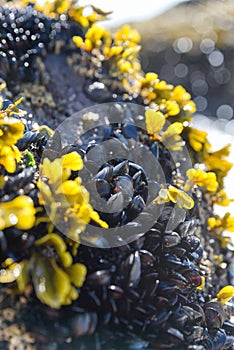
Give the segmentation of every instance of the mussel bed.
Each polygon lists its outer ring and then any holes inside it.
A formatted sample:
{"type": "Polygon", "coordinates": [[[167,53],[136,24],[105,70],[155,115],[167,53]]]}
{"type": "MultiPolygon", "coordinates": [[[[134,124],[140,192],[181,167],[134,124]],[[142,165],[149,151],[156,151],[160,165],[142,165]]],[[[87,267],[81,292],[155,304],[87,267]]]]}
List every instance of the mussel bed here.
{"type": "MultiPolygon", "coordinates": [[[[102,219],[112,228],[131,225],[132,238],[116,236],[115,247],[109,248],[104,238],[89,245],[84,244],[91,237],[85,234],[73,261],[83,264],[87,267],[87,278],[79,292],[79,298],[69,305],[56,310],[39,302],[31,289],[25,291],[25,296],[10,294],[1,285],[0,349],[24,348],[29,349],[164,349],[217,350],[233,348],[234,327],[230,320],[233,304],[227,303],[223,308],[220,303],[212,300],[223,286],[233,283],[233,252],[221,246],[218,239],[207,232],[206,218],[213,215],[213,205],[209,197],[203,196],[199,187],[193,193],[194,209],[176,212],[174,203],[167,203],[150,229],[145,232],[143,227],[134,220],[144,210],[144,221],[152,220],[151,208],[147,209],[146,202],[157,197],[160,187],[157,179],[149,177],[151,165],[142,152],[151,152],[162,168],[167,184],[173,184],[179,173],[180,165],[176,164],[167,148],[160,141],[153,141],[147,133],[135,125],[131,109],[126,102],[141,103],[141,98],[125,96],[124,90],[111,91],[102,81],[102,76],[84,77],[74,75],[65,57],[74,54],[71,39],[74,34],[82,34],[82,27],[68,18],[52,19],[30,7],[19,10],[1,8],[0,21],[1,40],[0,45],[0,77],[7,82],[7,88],[3,91],[4,101],[2,108],[3,112],[18,94],[23,93],[26,97],[22,104],[27,113],[24,117],[14,116],[22,121],[25,128],[24,135],[17,143],[18,149],[23,152],[27,150],[33,156],[35,163],[32,167],[26,167],[26,161],[20,162],[14,174],[0,169],[5,178],[4,185],[0,189],[1,202],[13,200],[16,195],[27,195],[33,199],[35,207],[39,206],[37,182],[39,166],[43,152],[48,145],[49,136],[33,129],[36,124],[44,123],[55,128],[67,117],[81,109],[99,102],[113,102],[113,106],[123,117],[122,123],[109,124],[94,128],[83,134],[78,143],[67,145],[64,149],[59,142],[52,146],[52,160],[75,151],[81,156],[84,164],[83,176],[86,180],[86,187],[90,193],[96,188],[98,197],[90,200],[94,208],[102,198],[104,209],[97,210],[102,219]],[[102,147],[102,142],[111,140],[117,150],[118,146],[123,156],[109,160],[108,149],[102,147]],[[88,87],[98,82],[102,84],[102,92],[88,87]],[[196,289],[202,284],[202,277],[206,278],[203,290],[196,289]],[[62,52],[57,50],[57,42],[62,42],[62,52]],[[217,256],[222,257],[223,264],[217,264],[217,256]],[[135,161],[131,161],[131,155],[138,153],[135,161]],[[89,156],[95,145],[98,151],[89,156]],[[111,210],[106,214],[104,203],[111,210]],[[167,226],[170,220],[174,230],[167,226]],[[124,205],[124,210],[117,209],[124,205]]],[[[12,257],[16,262],[29,258],[33,251],[35,241],[47,229],[44,222],[26,231],[13,227],[0,231],[0,262],[12,257]]],[[[78,174],[72,172],[73,179],[78,174]]],[[[63,235],[57,230],[57,235],[63,235]]]]}

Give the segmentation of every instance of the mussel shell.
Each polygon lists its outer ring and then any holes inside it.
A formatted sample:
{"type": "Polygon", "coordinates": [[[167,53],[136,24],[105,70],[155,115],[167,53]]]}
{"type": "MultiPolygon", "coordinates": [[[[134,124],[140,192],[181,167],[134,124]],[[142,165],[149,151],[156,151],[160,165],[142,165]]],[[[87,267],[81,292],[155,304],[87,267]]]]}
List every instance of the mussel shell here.
{"type": "Polygon", "coordinates": [[[223,327],[227,333],[228,334],[232,336],[234,336],[234,324],[230,321],[226,320],[223,325],[223,327]]]}
{"type": "Polygon", "coordinates": [[[134,253],[130,254],[124,262],[121,267],[121,272],[122,270],[124,277],[125,275],[125,284],[129,286],[130,287],[135,288],[137,285],[140,279],[141,273],[141,263],[140,256],[138,251],[137,251],[134,253]]]}
{"type": "Polygon", "coordinates": [[[26,231],[22,231],[14,227],[12,227],[4,230],[4,234],[7,241],[8,250],[9,251],[7,252],[12,254],[19,259],[21,259],[24,255],[28,248],[30,248],[35,240],[35,236],[33,234],[26,231]]]}
{"type": "Polygon", "coordinates": [[[205,330],[203,327],[197,326],[193,326],[191,329],[191,334],[187,335],[186,336],[186,341],[189,341],[187,342],[192,343],[196,341],[200,341],[204,338],[205,330]]]}
{"type": "Polygon", "coordinates": [[[104,198],[108,198],[110,196],[111,192],[111,186],[106,180],[102,179],[98,179],[95,181],[96,185],[97,191],[103,199],[104,198]]]}
{"type": "Polygon", "coordinates": [[[135,125],[128,122],[125,122],[122,127],[123,133],[124,136],[128,139],[132,139],[136,140],[137,138],[137,127],[135,125]]]}
{"type": "Polygon", "coordinates": [[[39,133],[38,131],[27,131],[19,141],[18,139],[16,146],[20,149],[18,150],[23,151],[25,150],[33,143],[37,141],[37,137],[39,133]]]}
{"type": "Polygon", "coordinates": [[[74,336],[79,337],[83,335],[88,335],[93,334],[96,328],[97,324],[98,318],[96,313],[86,313],[82,314],[79,314],[72,319],[71,324],[72,329],[74,336]]]}
{"type": "Polygon", "coordinates": [[[173,316],[173,322],[176,326],[178,329],[183,330],[189,319],[188,315],[180,314],[178,316],[174,318],[173,316]]]}
{"type": "Polygon", "coordinates": [[[188,271],[188,273],[186,273],[186,277],[188,280],[188,281],[192,286],[197,287],[201,285],[202,284],[202,280],[201,276],[198,271],[192,270],[194,271],[188,271]]]}
{"type": "Polygon", "coordinates": [[[152,253],[146,250],[140,250],[139,252],[141,260],[141,263],[142,267],[147,267],[151,266],[151,268],[154,264],[155,259],[152,253]]]}
{"type": "Polygon", "coordinates": [[[129,174],[132,178],[136,173],[141,172],[143,175],[144,173],[144,169],[139,165],[130,161],[129,164],[129,174]]]}
{"type": "Polygon", "coordinates": [[[115,285],[110,285],[108,288],[109,293],[112,298],[116,299],[120,299],[123,295],[124,294],[124,290],[120,287],[115,285]]]}
{"type": "Polygon", "coordinates": [[[199,248],[200,244],[200,239],[198,237],[189,235],[187,238],[187,242],[190,248],[190,251],[193,252],[197,250],[199,248]]]}
{"type": "Polygon", "coordinates": [[[125,200],[130,201],[133,195],[134,191],[132,182],[130,177],[128,176],[118,176],[115,183],[115,191],[120,191],[122,192],[125,199],[125,200]]]}
{"type": "Polygon", "coordinates": [[[128,138],[123,137],[125,136],[120,133],[121,132],[114,131],[113,134],[113,136],[125,146],[126,146],[127,149],[129,147],[129,143],[127,139],[128,138]]]}
{"type": "Polygon", "coordinates": [[[107,156],[107,151],[104,146],[103,144],[95,144],[94,142],[90,142],[86,150],[86,159],[90,161],[92,161],[99,165],[99,167],[106,162],[107,156]]]}
{"type": "Polygon", "coordinates": [[[129,171],[129,164],[128,160],[125,160],[115,166],[113,170],[113,175],[116,176],[124,175],[128,175],[129,171]]]}
{"type": "Polygon", "coordinates": [[[132,216],[130,217],[134,218],[143,211],[145,207],[145,203],[143,199],[140,195],[136,195],[138,196],[134,197],[130,204],[126,209],[127,215],[132,216]]]}
{"type": "Polygon", "coordinates": [[[177,270],[181,270],[182,266],[183,268],[183,263],[180,258],[179,258],[174,254],[165,254],[166,259],[165,261],[165,265],[171,269],[177,270]]]}
{"type": "MultiPolygon", "coordinates": [[[[110,159],[114,158],[115,160],[118,156],[120,159],[120,157],[124,160],[128,159],[128,148],[121,140],[114,138],[109,138],[107,144],[103,143],[105,148],[106,158],[106,159],[110,159]],[[113,154],[115,155],[113,158],[113,154]]],[[[104,160],[103,164],[105,162],[104,160]]]]}
{"type": "Polygon", "coordinates": [[[124,205],[124,197],[122,192],[117,192],[117,193],[113,195],[108,199],[107,204],[108,209],[109,207],[110,212],[117,212],[123,209],[124,205]]]}
{"type": "MultiPolygon", "coordinates": [[[[96,174],[98,172],[99,168],[99,166],[94,161],[90,160],[85,160],[84,163],[85,169],[87,169],[89,173],[94,174],[96,174]]],[[[84,170],[83,168],[82,172],[83,174],[84,170]]],[[[83,176],[84,178],[84,175],[83,176]]]]}
{"type": "Polygon", "coordinates": [[[159,276],[157,272],[151,272],[153,273],[149,273],[141,277],[141,280],[139,284],[139,289],[142,295],[142,298],[154,296],[158,288],[159,284],[159,276]]]}
{"type": "Polygon", "coordinates": [[[172,281],[177,287],[182,288],[186,287],[187,283],[187,279],[181,274],[177,272],[174,272],[170,273],[169,277],[169,281],[172,281]]]}
{"type": "Polygon", "coordinates": [[[222,305],[218,302],[207,302],[204,306],[205,316],[208,329],[215,328],[221,328],[225,319],[225,314],[222,305]]]}
{"type": "Polygon", "coordinates": [[[173,344],[177,344],[183,341],[184,341],[184,337],[183,333],[179,330],[175,328],[171,327],[166,330],[166,336],[168,340],[173,342],[173,344]]]}
{"type": "Polygon", "coordinates": [[[159,315],[151,320],[150,325],[154,327],[156,327],[163,326],[171,316],[172,315],[172,311],[165,311],[163,312],[159,315]]]}
{"type": "Polygon", "coordinates": [[[113,167],[110,165],[108,165],[106,166],[96,174],[95,179],[102,180],[110,180],[112,178],[113,174],[113,167]]]}
{"type": "Polygon", "coordinates": [[[180,245],[181,239],[181,238],[177,232],[169,232],[165,234],[163,240],[163,244],[165,248],[171,248],[178,245],[179,243],[180,245]]]}
{"type": "Polygon", "coordinates": [[[183,313],[189,317],[189,321],[192,322],[196,323],[198,326],[202,321],[203,323],[203,314],[197,311],[193,308],[189,306],[183,305],[182,308],[183,313]]]}
{"type": "Polygon", "coordinates": [[[218,350],[223,349],[223,347],[226,341],[227,337],[225,331],[221,329],[213,328],[215,329],[210,330],[208,337],[208,339],[203,341],[201,343],[206,350],[218,350]]]}
{"type": "Polygon", "coordinates": [[[98,270],[100,271],[96,271],[88,275],[87,278],[86,282],[90,285],[95,286],[105,286],[110,284],[111,282],[111,275],[110,271],[104,270],[98,270]]]}
{"type": "Polygon", "coordinates": [[[159,150],[158,143],[156,142],[154,142],[150,148],[151,151],[157,160],[159,157],[159,150]]]}

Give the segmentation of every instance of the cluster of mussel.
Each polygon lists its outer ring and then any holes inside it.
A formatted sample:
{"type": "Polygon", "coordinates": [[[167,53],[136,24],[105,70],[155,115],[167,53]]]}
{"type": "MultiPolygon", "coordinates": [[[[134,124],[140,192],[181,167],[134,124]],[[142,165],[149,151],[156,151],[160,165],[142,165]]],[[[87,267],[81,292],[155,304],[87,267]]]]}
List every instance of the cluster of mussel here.
{"type": "MultiPolygon", "coordinates": [[[[226,319],[225,311],[219,302],[211,301],[205,291],[198,290],[202,283],[201,264],[206,264],[201,243],[201,219],[198,206],[202,206],[205,211],[209,211],[207,203],[201,203],[194,193],[195,208],[187,212],[176,211],[172,204],[167,205],[149,230],[143,234],[135,234],[134,242],[118,247],[104,250],[103,242],[98,242],[97,247],[81,246],[78,252],[79,260],[84,263],[89,260],[88,268],[89,272],[79,298],[73,307],[90,313],[86,320],[95,328],[98,321],[103,325],[115,325],[122,335],[133,335],[137,333],[154,348],[215,349],[230,348],[233,340],[233,326],[226,319]],[[167,224],[173,222],[173,231],[167,224]]],[[[158,160],[164,171],[166,182],[171,183],[174,175],[177,171],[176,166],[166,147],[159,142],[152,142],[147,134],[136,126],[129,116],[130,111],[126,108],[122,124],[95,128],[95,132],[90,131],[81,136],[82,144],[78,151],[83,154],[87,186],[92,194],[92,186],[96,186],[98,195],[106,201],[114,213],[103,214],[101,209],[98,214],[111,225],[118,226],[132,223],[137,230],[137,223],[133,221],[146,206],[146,202],[156,197],[160,188],[148,158],[144,159],[143,148],[148,149],[158,160]],[[122,158],[108,161],[99,169],[97,164],[109,158],[107,140],[111,140],[115,149],[121,148],[122,158]],[[116,212],[113,198],[123,204],[124,196],[133,198],[123,211],[116,212]],[[97,149],[90,157],[89,154],[95,145],[97,149]],[[132,143],[134,139],[140,141],[141,145],[132,143]]],[[[80,320],[78,315],[72,322],[76,334],[81,335],[87,331],[85,324],[82,329],[83,314],[80,320]]],[[[145,220],[150,220],[151,211],[145,211],[145,220]]],[[[145,344],[141,343],[138,348],[144,348],[145,344]]],[[[211,245],[207,239],[207,248],[211,245]]],[[[213,277],[203,274],[208,279],[213,277]]]]}
{"type": "MultiPolygon", "coordinates": [[[[130,110],[126,107],[123,123],[112,123],[108,125],[99,126],[83,134],[80,139],[82,143],[82,147],[76,147],[78,151],[82,156],[84,163],[84,168],[81,173],[85,181],[86,187],[91,194],[94,194],[91,199],[91,203],[94,208],[98,208],[98,211],[103,220],[107,222],[110,227],[122,226],[132,221],[143,211],[146,206],[147,201],[153,200],[157,196],[159,189],[159,184],[157,181],[157,174],[160,175],[160,169],[155,168],[149,161],[151,155],[155,156],[162,163],[168,160],[168,167],[173,166],[168,158],[168,155],[157,142],[151,143],[148,135],[134,124],[133,119],[129,117],[130,110]]],[[[116,107],[124,110],[123,106],[117,104],[112,107],[112,115],[116,107]]]]}
{"type": "MultiPolygon", "coordinates": [[[[86,187],[91,195],[90,202],[104,220],[114,229],[127,227],[127,235],[116,236],[113,246],[107,250],[108,244],[103,237],[91,244],[93,236],[87,230],[81,238],[85,244],[80,245],[74,261],[84,264],[88,270],[86,280],[79,294],[79,298],[70,305],[54,310],[38,302],[33,294],[28,295],[28,303],[22,304],[22,310],[17,317],[18,322],[25,322],[27,328],[34,334],[37,344],[42,348],[71,349],[75,346],[84,349],[169,349],[211,350],[232,349],[234,326],[229,321],[232,304],[223,306],[213,299],[221,287],[231,282],[227,271],[234,255],[218,244],[216,239],[206,233],[206,217],[212,210],[212,205],[202,197],[198,189],[193,192],[194,208],[186,212],[177,208],[171,203],[167,203],[156,218],[147,204],[156,197],[160,189],[161,179],[160,169],[162,169],[166,184],[172,184],[179,171],[169,151],[162,143],[152,140],[146,132],[135,124],[129,108],[116,103],[115,108],[119,111],[122,107],[124,116],[122,123],[111,122],[91,129],[82,135],[78,144],[69,145],[63,150],[55,149],[60,156],[75,151],[82,156],[84,167],[79,173],[86,187]],[[222,269],[222,280],[216,276],[217,269],[214,265],[215,256],[223,255],[227,269],[222,269]],[[158,167],[152,169],[151,157],[145,155],[152,155],[158,161],[158,167]],[[153,220],[153,224],[145,231],[146,223],[153,220]],[[141,223],[135,219],[143,213],[141,223]],[[201,289],[205,277],[206,285],[201,289]]],[[[37,68],[31,62],[42,52],[44,47],[52,45],[56,50],[56,43],[63,37],[63,29],[72,24],[63,17],[58,21],[50,19],[31,7],[20,10],[12,10],[1,8],[0,20],[2,36],[0,46],[0,72],[7,72],[7,83],[12,84],[9,73],[17,60],[16,76],[24,80],[28,74],[27,66],[37,68]],[[24,67],[21,75],[20,66],[24,67]]],[[[11,174],[4,172],[4,184],[0,189],[0,196],[2,203],[11,200],[17,195],[28,195],[33,199],[34,205],[38,207],[38,166],[49,137],[49,133],[31,130],[30,120],[24,117],[25,133],[23,137],[17,144],[18,149],[23,152],[27,150],[15,173],[11,174]],[[35,165],[27,168],[31,154],[35,165]]],[[[8,258],[12,258],[16,261],[29,258],[34,248],[33,243],[48,228],[44,222],[26,232],[13,227],[0,231],[0,253],[1,262],[8,258]]],[[[123,92],[119,90],[118,100],[122,101],[123,92]]],[[[4,101],[2,109],[6,109],[10,102],[4,101]]],[[[102,96],[95,94],[94,101],[100,98],[102,103],[102,96]]],[[[59,232],[55,227],[55,233],[59,236],[59,232]]],[[[92,98],[91,90],[88,98],[92,98]]]]}
{"type": "MultiPolygon", "coordinates": [[[[119,341],[126,349],[158,349],[163,348],[201,350],[228,349],[232,347],[234,327],[228,320],[228,308],[224,309],[220,303],[209,298],[220,289],[220,285],[212,286],[214,271],[203,273],[200,265],[210,263],[209,259],[213,258],[212,253],[205,261],[201,243],[206,233],[201,234],[202,220],[198,206],[207,212],[209,208],[208,204],[200,201],[194,193],[195,208],[186,213],[176,211],[172,204],[167,205],[149,230],[144,233],[144,224],[141,233],[135,235],[131,243],[121,242],[122,246],[105,249],[105,240],[98,240],[90,246],[80,245],[76,259],[88,268],[87,278],[80,292],[79,298],[72,305],[53,312],[48,308],[31,302],[37,313],[37,325],[41,323],[42,330],[36,330],[39,343],[43,333],[43,322],[49,323],[50,332],[44,334],[44,342],[50,334],[60,333],[51,338],[66,347],[77,345],[85,348],[101,346],[103,349],[118,348],[119,341]],[[203,274],[214,291],[198,290],[202,283],[203,274]],[[76,336],[73,345],[63,343],[69,335],[76,336]],[[167,225],[170,220],[174,221],[173,230],[167,225]],[[56,321],[54,325],[50,324],[51,319],[56,321]],[[141,338],[135,339],[136,333],[141,338]]],[[[94,193],[92,186],[96,187],[97,198],[91,196],[92,206],[98,205],[99,216],[108,222],[111,227],[118,227],[124,225],[133,225],[133,233],[138,228],[135,219],[146,206],[147,201],[156,197],[159,190],[159,186],[154,173],[150,179],[151,164],[141,154],[143,146],[157,158],[165,172],[166,181],[171,182],[176,171],[176,166],[166,148],[161,143],[151,140],[146,132],[136,126],[129,115],[131,111],[125,106],[123,123],[95,127],[82,135],[78,144],[67,146],[60,152],[64,153],[76,151],[83,157],[84,169],[80,172],[90,193],[94,193]],[[123,158],[115,158],[104,162],[112,156],[104,142],[109,142],[118,154],[122,154],[123,158]],[[111,210],[110,214],[105,212],[105,202],[111,210]],[[117,206],[126,208],[118,213],[117,206]],[[99,205],[102,198],[104,208],[99,205]],[[134,139],[142,142],[133,143],[134,139]]],[[[38,133],[29,132],[18,144],[23,149],[23,142],[33,152],[39,152],[38,133]]],[[[35,333],[34,316],[29,316],[30,312],[26,306],[25,319],[31,319],[29,328],[35,333]]],[[[9,244],[11,248],[16,246],[22,253],[22,242],[28,242],[22,238],[17,244],[9,244]]],[[[9,230],[12,236],[16,243],[17,233],[9,230]]],[[[210,241],[206,239],[206,249],[210,250],[210,241]]],[[[145,213],[145,220],[149,220],[150,211],[145,213]]],[[[32,198],[36,198],[32,188],[29,192],[32,198]]],[[[84,233],[84,243],[90,237],[84,233]]],[[[34,229],[29,236],[31,240],[35,233],[34,229]]],[[[47,140],[39,138],[40,145],[47,140]]],[[[20,176],[26,181],[25,174],[20,176]]],[[[123,106],[117,104],[118,110],[123,106]]],[[[215,254],[221,252],[216,248],[215,254]]]]}
{"type": "Polygon", "coordinates": [[[55,311],[31,301],[30,305],[31,311],[25,306],[25,319],[30,321],[28,327],[34,334],[39,343],[44,336],[42,344],[48,341],[62,343],[61,348],[69,348],[75,345],[89,349],[92,343],[93,348],[100,346],[104,349],[116,349],[120,346],[127,349],[162,349],[166,348],[200,350],[231,349],[233,340],[233,324],[228,321],[228,313],[232,307],[231,304],[224,309],[219,302],[209,300],[208,296],[196,288],[202,284],[199,265],[204,254],[198,236],[194,233],[195,229],[194,223],[187,218],[173,231],[164,230],[172,214],[173,208],[168,206],[151,229],[133,242],[116,248],[102,249],[80,245],[77,260],[86,264],[88,271],[87,279],[81,290],[79,298],[69,307],[64,308],[60,311],[55,311]],[[72,345],[64,343],[66,338],[74,336],[72,345]],[[49,332],[44,330],[44,323],[48,325],[49,332]]]}

